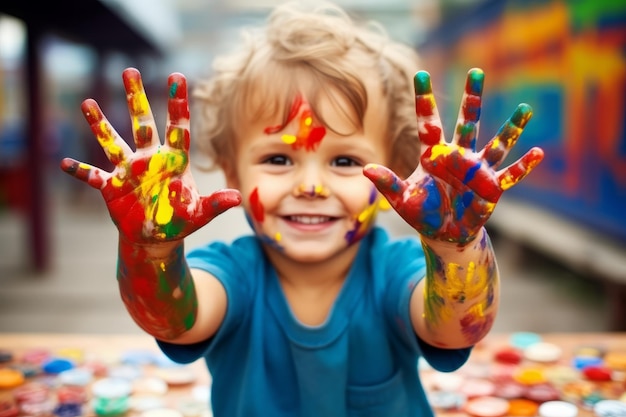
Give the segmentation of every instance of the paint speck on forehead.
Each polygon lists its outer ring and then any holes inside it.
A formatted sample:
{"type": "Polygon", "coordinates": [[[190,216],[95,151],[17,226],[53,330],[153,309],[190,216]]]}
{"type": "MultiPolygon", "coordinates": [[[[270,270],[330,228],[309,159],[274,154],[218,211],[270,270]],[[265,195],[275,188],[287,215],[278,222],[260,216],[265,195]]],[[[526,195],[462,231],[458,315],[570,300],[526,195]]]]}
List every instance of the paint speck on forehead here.
{"type": "Polygon", "coordinates": [[[280,137],[285,143],[291,145],[295,150],[303,148],[307,151],[315,151],[326,134],[326,128],[316,123],[313,116],[313,113],[308,103],[301,95],[297,95],[293,102],[289,113],[285,122],[280,125],[268,127],[264,129],[264,134],[273,134],[283,131],[295,118],[299,116],[298,127],[296,134],[285,133],[280,137]]]}

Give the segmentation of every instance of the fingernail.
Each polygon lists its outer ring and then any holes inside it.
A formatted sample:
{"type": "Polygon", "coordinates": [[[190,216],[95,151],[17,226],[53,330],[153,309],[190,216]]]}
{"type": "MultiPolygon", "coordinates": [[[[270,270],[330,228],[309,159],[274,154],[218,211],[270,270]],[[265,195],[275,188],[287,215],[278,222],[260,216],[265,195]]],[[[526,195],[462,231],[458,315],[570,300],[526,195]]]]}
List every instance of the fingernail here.
{"type": "Polygon", "coordinates": [[[418,71],[414,77],[414,87],[416,95],[420,95],[432,93],[432,89],[430,77],[429,73],[425,71],[418,71]]]}
{"type": "Polygon", "coordinates": [[[466,93],[474,95],[482,95],[483,88],[484,82],[484,74],[483,70],[478,68],[474,68],[469,71],[467,76],[465,89],[466,93]]]}

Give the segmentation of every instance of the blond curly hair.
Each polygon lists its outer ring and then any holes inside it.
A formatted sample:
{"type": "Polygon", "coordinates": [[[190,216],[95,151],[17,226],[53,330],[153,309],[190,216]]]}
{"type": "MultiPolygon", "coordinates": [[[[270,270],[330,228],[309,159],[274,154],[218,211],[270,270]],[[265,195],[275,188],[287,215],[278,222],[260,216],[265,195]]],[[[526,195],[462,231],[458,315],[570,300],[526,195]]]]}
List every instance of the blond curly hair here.
{"type": "Polygon", "coordinates": [[[408,46],[391,40],[379,24],[372,22],[357,22],[335,4],[318,2],[311,8],[306,8],[302,2],[285,3],[277,7],[270,15],[263,29],[244,32],[243,47],[236,52],[219,57],[214,62],[214,72],[210,78],[199,82],[193,92],[194,106],[198,108],[193,120],[195,146],[210,160],[207,170],[231,167],[235,154],[235,140],[242,122],[280,114],[286,119],[295,96],[301,92],[307,99],[315,116],[324,124],[324,118],[316,110],[320,97],[329,98],[358,127],[362,125],[368,102],[366,85],[362,77],[373,74],[379,77],[383,97],[387,102],[389,138],[391,167],[401,176],[406,177],[416,168],[419,151],[414,105],[413,77],[418,67],[418,53],[408,46]],[[337,103],[349,103],[348,110],[337,103]]]}

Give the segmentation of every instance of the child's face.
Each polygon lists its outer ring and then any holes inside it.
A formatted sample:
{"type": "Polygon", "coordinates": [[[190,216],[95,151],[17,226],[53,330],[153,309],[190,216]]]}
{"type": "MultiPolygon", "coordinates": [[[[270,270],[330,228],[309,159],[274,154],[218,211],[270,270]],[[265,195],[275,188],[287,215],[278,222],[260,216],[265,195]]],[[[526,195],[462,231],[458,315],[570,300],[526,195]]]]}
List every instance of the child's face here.
{"type": "Polygon", "coordinates": [[[243,129],[236,146],[236,163],[233,174],[228,177],[228,185],[241,191],[247,216],[256,233],[270,247],[299,262],[318,262],[331,258],[360,240],[373,224],[381,198],[373,185],[362,173],[363,166],[368,163],[387,164],[388,154],[386,116],[387,112],[380,95],[370,93],[368,110],[365,115],[364,126],[357,129],[326,100],[320,103],[322,113],[329,126],[340,132],[354,132],[347,135],[340,135],[312,118],[306,99],[297,97],[294,101],[289,121],[283,127],[279,118],[267,121],[253,121],[243,129]]]}

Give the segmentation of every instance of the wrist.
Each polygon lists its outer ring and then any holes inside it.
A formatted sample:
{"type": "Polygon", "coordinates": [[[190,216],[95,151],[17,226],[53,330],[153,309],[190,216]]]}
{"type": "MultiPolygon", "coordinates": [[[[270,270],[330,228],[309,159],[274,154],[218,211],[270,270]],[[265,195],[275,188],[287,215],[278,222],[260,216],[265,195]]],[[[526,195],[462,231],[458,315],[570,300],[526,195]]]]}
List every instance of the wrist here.
{"type": "Polygon", "coordinates": [[[144,242],[142,243],[134,242],[125,237],[124,235],[120,234],[119,237],[119,248],[120,254],[130,255],[134,257],[140,257],[145,260],[163,260],[170,259],[173,254],[180,253],[184,250],[184,240],[165,241],[156,243],[150,243],[144,242]]]}
{"type": "Polygon", "coordinates": [[[440,252],[446,253],[449,252],[453,252],[457,253],[462,252],[477,245],[482,246],[481,241],[482,243],[487,236],[486,228],[482,227],[478,231],[472,238],[461,242],[452,241],[435,238],[420,234],[420,238],[423,245],[425,245],[439,253],[440,252]]]}

